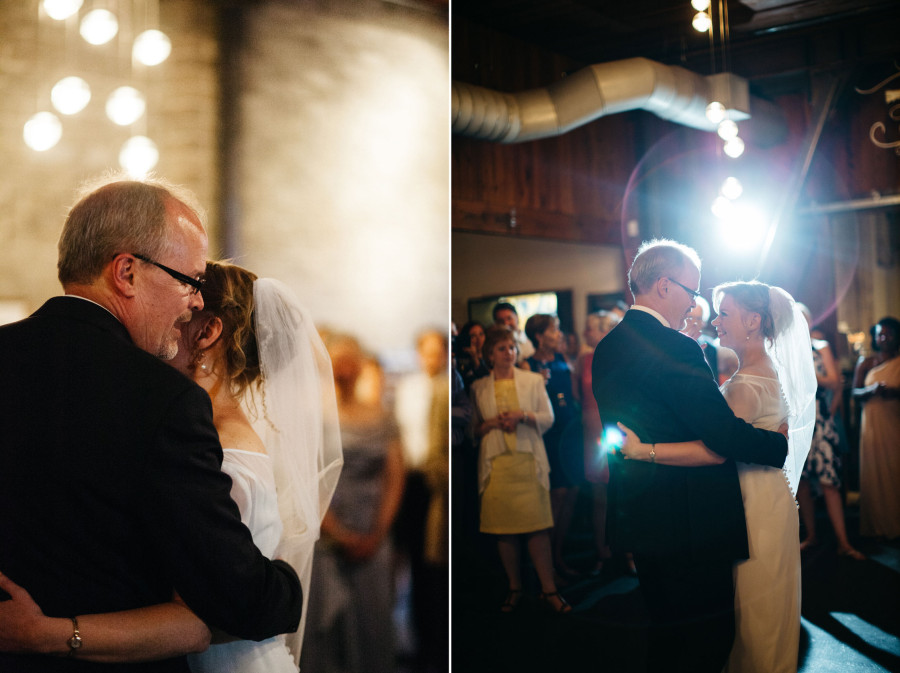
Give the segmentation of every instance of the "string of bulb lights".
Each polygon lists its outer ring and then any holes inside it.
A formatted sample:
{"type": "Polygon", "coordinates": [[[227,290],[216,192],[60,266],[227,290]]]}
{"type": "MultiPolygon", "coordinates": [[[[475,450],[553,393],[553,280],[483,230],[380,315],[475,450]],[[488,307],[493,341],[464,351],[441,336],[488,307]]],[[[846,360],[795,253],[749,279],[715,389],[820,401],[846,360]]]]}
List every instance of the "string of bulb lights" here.
{"type": "MultiPolygon", "coordinates": [[[[711,123],[716,125],[718,137],[724,141],[721,149],[730,159],[737,159],[743,155],[746,145],[739,135],[739,128],[737,122],[729,118],[728,109],[722,101],[712,101],[707,105],[705,114],[711,123]]],[[[712,214],[721,221],[740,221],[746,218],[741,209],[737,208],[735,203],[743,193],[743,186],[737,177],[730,175],[724,179],[716,196],[711,205],[712,214]]],[[[711,0],[691,0],[691,6],[696,12],[692,20],[692,27],[699,32],[709,34],[711,67],[713,75],[720,69],[716,62],[715,25],[711,0]]],[[[729,28],[727,0],[718,0],[718,20],[719,52],[721,59],[721,72],[727,72],[729,55],[729,28]]]]}
{"type": "MultiPolygon", "coordinates": [[[[59,80],[51,87],[49,99],[55,111],[41,110],[26,121],[23,131],[24,142],[32,149],[39,152],[47,151],[59,143],[63,134],[63,125],[56,113],[66,116],[76,115],[85,109],[94,97],[88,82],[80,76],[70,75],[59,80]]],[[[93,8],[79,16],[84,0],[42,0],[39,5],[39,23],[44,15],[52,20],[72,25],[77,22],[79,36],[88,44],[99,47],[109,43],[120,34],[119,17],[107,8],[93,8]]],[[[123,85],[112,91],[106,99],[105,112],[110,121],[119,126],[131,126],[146,115],[146,98],[140,90],[130,85],[123,85]]],[[[119,164],[132,175],[143,176],[155,167],[159,158],[158,148],[152,140],[144,135],[132,135],[123,145],[119,154],[119,164]]],[[[163,63],[171,53],[171,40],[155,27],[137,34],[131,46],[131,65],[137,63],[150,67],[163,63]]],[[[150,22],[158,22],[156,2],[147,11],[150,22]]]]}

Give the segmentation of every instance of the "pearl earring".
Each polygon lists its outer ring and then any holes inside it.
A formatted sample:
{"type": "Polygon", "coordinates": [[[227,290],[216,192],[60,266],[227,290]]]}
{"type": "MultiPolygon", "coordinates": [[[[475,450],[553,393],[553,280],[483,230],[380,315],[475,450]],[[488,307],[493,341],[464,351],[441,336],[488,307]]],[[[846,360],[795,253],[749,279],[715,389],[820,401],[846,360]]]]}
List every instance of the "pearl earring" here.
{"type": "Polygon", "coordinates": [[[200,351],[197,357],[197,361],[201,370],[205,372],[208,372],[208,367],[204,360],[205,358],[205,351],[200,351]]]}

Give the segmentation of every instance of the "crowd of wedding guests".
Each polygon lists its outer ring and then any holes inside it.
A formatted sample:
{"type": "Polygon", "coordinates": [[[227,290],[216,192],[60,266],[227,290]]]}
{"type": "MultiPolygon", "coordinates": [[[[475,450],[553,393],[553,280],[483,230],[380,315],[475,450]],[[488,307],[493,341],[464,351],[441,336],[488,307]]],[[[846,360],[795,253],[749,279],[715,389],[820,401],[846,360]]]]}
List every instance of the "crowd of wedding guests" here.
{"type": "MultiPolygon", "coordinates": [[[[503,613],[517,610],[523,595],[521,544],[526,547],[540,587],[539,600],[556,613],[571,611],[558,589],[576,581],[599,576],[612,557],[606,538],[608,466],[607,452],[601,449],[603,428],[592,393],[591,378],[593,354],[598,343],[618,324],[627,308],[624,303],[587,314],[581,341],[576,333],[563,333],[556,315],[535,314],[522,321],[514,304],[503,302],[493,307],[493,324],[469,321],[453,332],[453,374],[473,408],[473,419],[466,430],[460,425],[453,449],[456,529],[462,554],[492,555],[492,547],[478,544],[479,532],[496,538],[496,550],[510,589],[498,607],[503,613]],[[505,476],[507,470],[538,474],[530,493],[515,492],[505,476]],[[544,451],[534,449],[536,437],[542,438],[544,451]],[[580,545],[570,537],[573,532],[583,540],[580,545]],[[487,386],[488,379],[501,388],[487,386]]],[[[817,383],[815,432],[797,492],[803,550],[822,544],[816,525],[817,507],[824,508],[840,556],[860,561],[867,557],[850,543],[845,522],[846,461],[850,452],[847,410],[856,409],[859,421],[859,480],[860,536],[891,540],[900,537],[900,502],[895,496],[900,484],[900,455],[892,448],[900,431],[900,321],[886,316],[870,329],[871,340],[858,359],[848,388],[853,404],[844,404],[845,380],[834,352],[804,305],[798,304],[808,322],[817,383]]],[[[715,381],[724,385],[739,366],[735,352],[718,344],[709,304],[699,296],[682,331],[700,344],[715,381]]],[[[630,553],[617,560],[615,572],[638,575],[630,553]]]]}

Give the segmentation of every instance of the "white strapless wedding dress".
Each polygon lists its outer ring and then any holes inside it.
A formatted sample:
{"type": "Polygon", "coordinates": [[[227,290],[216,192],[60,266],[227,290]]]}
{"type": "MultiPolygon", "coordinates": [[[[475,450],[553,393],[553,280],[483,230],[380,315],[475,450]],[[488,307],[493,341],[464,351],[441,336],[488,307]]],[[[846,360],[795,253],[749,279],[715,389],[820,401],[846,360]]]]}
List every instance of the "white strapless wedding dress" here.
{"type": "MultiPolygon", "coordinates": [[[[798,510],[783,471],[773,467],[737,462],[749,541],[749,559],[735,564],[735,585],[736,633],[734,645],[725,672],[730,673],[797,673],[800,627],[800,563],[798,510]]],[[[737,373],[721,389],[734,413],[756,427],[777,431],[788,415],[779,380],[737,373]]]]}
{"type": "MultiPolygon", "coordinates": [[[[282,532],[271,460],[266,454],[224,448],[222,470],[232,478],[233,483],[231,495],[240,509],[242,521],[250,530],[255,544],[267,558],[272,558],[278,545],[282,532]]],[[[242,640],[212,646],[202,654],[189,656],[189,663],[192,673],[297,673],[298,669],[282,635],[259,642],[242,640]]]]}

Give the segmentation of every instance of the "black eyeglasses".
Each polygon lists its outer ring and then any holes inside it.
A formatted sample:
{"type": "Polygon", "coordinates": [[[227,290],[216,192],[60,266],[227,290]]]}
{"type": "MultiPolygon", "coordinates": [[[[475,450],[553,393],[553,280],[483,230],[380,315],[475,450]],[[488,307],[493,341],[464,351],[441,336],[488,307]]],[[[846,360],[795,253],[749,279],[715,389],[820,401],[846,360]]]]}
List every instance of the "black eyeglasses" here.
{"type": "Polygon", "coordinates": [[[154,265],[164,271],[172,277],[181,282],[188,285],[193,289],[191,294],[196,294],[202,290],[205,279],[199,278],[194,278],[173,269],[155,261],[148,257],[137,253],[130,253],[135,257],[143,261],[154,265]]]}
{"type": "Polygon", "coordinates": [[[665,277],[669,281],[674,283],[684,289],[688,293],[695,299],[702,294],[698,291],[694,290],[671,278],[665,277]]]}

